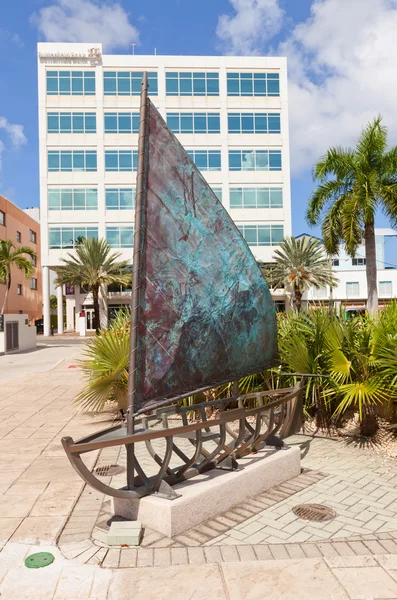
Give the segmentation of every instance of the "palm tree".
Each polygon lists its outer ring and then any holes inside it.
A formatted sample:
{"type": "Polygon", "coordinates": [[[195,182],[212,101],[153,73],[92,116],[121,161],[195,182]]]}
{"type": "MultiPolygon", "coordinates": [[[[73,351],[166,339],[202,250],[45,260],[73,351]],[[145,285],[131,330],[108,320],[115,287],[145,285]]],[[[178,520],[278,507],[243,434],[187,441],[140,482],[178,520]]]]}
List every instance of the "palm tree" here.
{"type": "Polygon", "coordinates": [[[3,315],[6,307],[9,291],[11,287],[12,277],[12,267],[13,265],[24,273],[27,279],[34,274],[34,268],[32,262],[24,255],[27,255],[32,258],[36,258],[36,253],[34,249],[28,246],[15,247],[12,240],[5,241],[0,239],[0,280],[6,284],[6,290],[1,313],[3,315]]]}
{"type": "Polygon", "coordinates": [[[93,319],[95,328],[97,333],[99,332],[100,321],[99,300],[99,291],[102,286],[114,284],[128,285],[131,281],[131,272],[127,270],[128,261],[118,261],[121,254],[117,252],[110,254],[111,247],[106,240],[93,238],[94,239],[85,238],[75,247],[75,254],[68,253],[68,258],[62,260],[63,264],[55,269],[57,276],[54,283],[57,287],[64,284],[69,285],[89,286],[92,292],[94,308],[94,315],[93,319]]]}
{"type": "Polygon", "coordinates": [[[269,281],[272,288],[284,287],[288,291],[294,292],[296,308],[300,312],[302,305],[302,294],[311,287],[319,288],[329,285],[333,287],[337,282],[331,268],[330,262],[323,249],[321,242],[315,238],[305,237],[298,239],[291,237],[286,237],[280,244],[278,249],[274,253],[275,263],[271,265],[266,273],[266,277],[269,281]]]}
{"type": "Polygon", "coordinates": [[[325,248],[330,255],[338,254],[339,243],[344,242],[347,251],[352,258],[364,239],[365,245],[368,307],[369,313],[376,313],[378,308],[376,253],[375,236],[375,213],[378,207],[390,218],[392,225],[397,225],[397,147],[387,148],[387,129],[381,124],[382,118],[379,116],[365,127],[362,132],[355,149],[331,147],[323,158],[313,167],[313,179],[319,183],[311,196],[306,217],[311,226],[322,222],[322,231],[325,248]]]}

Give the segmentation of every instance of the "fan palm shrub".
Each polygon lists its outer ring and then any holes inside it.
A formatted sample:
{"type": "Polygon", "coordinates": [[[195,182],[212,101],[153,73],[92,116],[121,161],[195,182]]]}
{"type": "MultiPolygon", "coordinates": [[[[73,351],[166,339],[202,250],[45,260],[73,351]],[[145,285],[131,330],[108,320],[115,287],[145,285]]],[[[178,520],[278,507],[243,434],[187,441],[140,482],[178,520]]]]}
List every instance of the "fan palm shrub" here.
{"type": "Polygon", "coordinates": [[[32,263],[28,257],[32,258],[36,258],[36,253],[34,249],[28,246],[22,246],[16,247],[11,240],[0,240],[0,280],[6,284],[6,288],[5,295],[1,311],[1,314],[4,314],[5,309],[12,281],[12,269],[15,267],[23,272],[26,278],[30,278],[34,273],[34,268],[32,263]]]}
{"type": "Polygon", "coordinates": [[[389,218],[392,225],[397,226],[397,147],[387,148],[387,131],[380,116],[364,128],[354,149],[333,147],[314,165],[313,176],[318,185],[311,195],[306,216],[310,225],[322,224],[322,234],[325,247],[329,255],[337,254],[340,243],[343,242],[349,254],[353,259],[359,246],[364,239],[365,244],[368,309],[370,313],[376,313],[378,309],[377,276],[375,235],[375,213],[379,207],[389,218]]]}
{"type": "Polygon", "coordinates": [[[131,272],[127,269],[128,265],[128,261],[118,261],[122,253],[116,252],[111,253],[111,247],[107,241],[103,239],[95,239],[84,238],[76,245],[74,254],[68,253],[68,258],[61,259],[62,265],[55,268],[57,276],[54,283],[57,287],[64,284],[69,285],[89,286],[92,292],[94,309],[94,327],[99,334],[100,323],[99,292],[101,287],[113,284],[127,285],[131,283],[131,272]]]}
{"type": "Polygon", "coordinates": [[[109,403],[115,403],[120,411],[124,411],[127,407],[128,374],[130,343],[130,312],[120,310],[111,323],[108,330],[102,330],[88,342],[83,353],[83,357],[79,362],[86,384],[83,390],[76,396],[75,401],[82,409],[98,412],[103,411],[109,403]]]}
{"type": "Polygon", "coordinates": [[[297,311],[301,311],[303,293],[311,287],[321,288],[327,285],[334,287],[338,281],[332,271],[331,264],[319,240],[309,237],[303,237],[299,239],[292,237],[286,237],[280,244],[278,249],[274,253],[274,262],[265,273],[266,278],[272,288],[284,287],[288,291],[293,291],[297,311]]]}

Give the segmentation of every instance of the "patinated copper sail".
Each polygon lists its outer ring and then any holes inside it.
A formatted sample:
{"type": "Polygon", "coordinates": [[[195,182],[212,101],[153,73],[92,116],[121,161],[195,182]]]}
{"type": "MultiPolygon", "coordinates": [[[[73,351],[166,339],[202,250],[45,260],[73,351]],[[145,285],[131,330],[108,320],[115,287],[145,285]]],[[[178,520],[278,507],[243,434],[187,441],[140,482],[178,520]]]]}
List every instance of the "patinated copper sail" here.
{"type": "Polygon", "coordinates": [[[196,389],[229,381],[250,373],[261,371],[272,364],[276,351],[276,322],[272,299],[266,283],[249,248],[233,221],[208,184],[152,103],[148,99],[148,115],[146,179],[146,192],[143,196],[142,217],[142,245],[139,283],[140,295],[138,315],[135,410],[196,389]]]}
{"type": "Polygon", "coordinates": [[[214,468],[238,468],[238,459],[268,443],[282,445],[281,439],[300,429],[302,409],[302,392],[305,376],[298,377],[291,388],[261,390],[252,394],[239,395],[237,381],[240,377],[261,371],[273,364],[277,350],[275,313],[268,287],[249,248],[227,212],[147,96],[147,74],[143,75],[139,135],[131,313],[131,341],[127,422],[74,442],[70,437],[62,438],[62,444],[73,467],[89,485],[108,495],[123,498],[139,498],[154,492],[171,500],[178,497],[171,485],[214,468]],[[127,487],[119,489],[100,481],[83,461],[82,454],[100,449],[126,446],[127,487]],[[234,396],[186,407],[178,405],[178,400],[206,388],[234,380],[234,396]],[[142,465],[141,456],[151,457],[157,469],[156,475],[148,475],[142,465]],[[163,439],[165,454],[160,457],[152,442],[163,439]],[[178,445],[181,439],[192,445],[191,456],[178,445]],[[209,420],[205,409],[210,406],[217,411],[216,417],[209,420]],[[179,415],[178,426],[168,421],[171,415],[179,415]],[[199,417],[192,423],[187,419],[190,413],[199,417]],[[176,458],[178,465],[171,468],[171,461],[176,458]]]}

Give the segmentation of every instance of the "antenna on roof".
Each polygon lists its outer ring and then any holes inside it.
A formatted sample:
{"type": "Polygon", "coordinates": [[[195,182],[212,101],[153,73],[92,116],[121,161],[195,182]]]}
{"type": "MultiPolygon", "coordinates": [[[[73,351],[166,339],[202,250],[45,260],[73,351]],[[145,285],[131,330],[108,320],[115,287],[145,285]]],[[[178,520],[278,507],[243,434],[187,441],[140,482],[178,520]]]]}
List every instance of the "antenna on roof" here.
{"type": "Polygon", "coordinates": [[[135,55],[135,50],[136,42],[133,42],[129,44],[132,46],[132,54],[135,55]]]}
{"type": "Polygon", "coordinates": [[[154,48],[154,55],[157,55],[157,50],[158,49],[154,48]]]}

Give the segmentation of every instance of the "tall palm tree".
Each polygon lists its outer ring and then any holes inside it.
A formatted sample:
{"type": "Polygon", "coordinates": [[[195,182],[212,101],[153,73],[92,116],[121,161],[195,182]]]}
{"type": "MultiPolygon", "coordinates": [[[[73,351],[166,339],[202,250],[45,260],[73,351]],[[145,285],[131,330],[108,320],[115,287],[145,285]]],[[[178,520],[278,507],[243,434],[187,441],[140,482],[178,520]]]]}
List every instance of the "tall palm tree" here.
{"type": "Polygon", "coordinates": [[[103,239],[95,239],[84,238],[77,244],[74,254],[68,253],[68,258],[62,260],[63,264],[55,269],[57,276],[54,283],[57,287],[64,284],[69,285],[89,286],[92,292],[94,309],[94,327],[98,334],[100,325],[99,295],[99,291],[102,286],[113,284],[117,284],[126,285],[131,282],[131,272],[127,270],[128,261],[117,261],[122,254],[118,252],[111,253],[111,247],[107,241],[103,239]]]}
{"type": "Polygon", "coordinates": [[[355,149],[331,147],[313,168],[313,179],[319,183],[311,196],[306,217],[311,226],[322,223],[322,231],[325,248],[330,255],[338,254],[339,243],[344,242],[347,251],[352,258],[364,239],[365,244],[368,306],[369,313],[376,313],[378,308],[377,277],[375,234],[375,213],[378,207],[389,217],[393,226],[397,225],[397,147],[387,148],[387,128],[381,124],[382,119],[380,115],[363,129],[355,149]]]}
{"type": "Polygon", "coordinates": [[[36,258],[36,253],[34,249],[28,246],[15,247],[12,240],[0,240],[0,278],[6,285],[6,290],[3,305],[1,310],[1,314],[4,314],[11,285],[12,279],[12,267],[14,266],[25,273],[26,278],[31,277],[34,273],[34,268],[32,263],[26,255],[32,258],[36,258]]]}
{"type": "Polygon", "coordinates": [[[333,287],[336,285],[337,281],[332,271],[330,262],[323,249],[321,242],[314,238],[305,237],[298,239],[291,237],[286,237],[280,244],[278,249],[274,253],[275,263],[271,265],[266,275],[272,288],[282,287],[294,293],[296,307],[299,313],[302,306],[302,294],[311,287],[319,288],[329,285],[333,287]]]}

